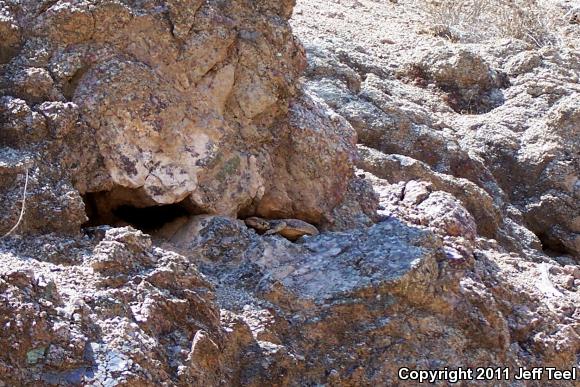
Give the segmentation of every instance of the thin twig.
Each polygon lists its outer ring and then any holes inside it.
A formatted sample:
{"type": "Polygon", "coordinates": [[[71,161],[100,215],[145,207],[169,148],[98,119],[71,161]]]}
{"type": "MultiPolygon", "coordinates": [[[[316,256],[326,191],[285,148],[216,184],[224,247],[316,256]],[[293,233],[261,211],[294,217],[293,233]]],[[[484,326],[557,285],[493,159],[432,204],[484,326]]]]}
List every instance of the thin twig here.
{"type": "Polygon", "coordinates": [[[23,218],[23,217],[25,210],[25,205],[27,192],[27,188],[29,176],[29,170],[27,167],[26,172],[26,174],[24,187],[22,205],[19,217],[17,222],[11,230],[1,237],[0,238],[4,238],[8,236],[14,232],[19,226],[23,218]]]}

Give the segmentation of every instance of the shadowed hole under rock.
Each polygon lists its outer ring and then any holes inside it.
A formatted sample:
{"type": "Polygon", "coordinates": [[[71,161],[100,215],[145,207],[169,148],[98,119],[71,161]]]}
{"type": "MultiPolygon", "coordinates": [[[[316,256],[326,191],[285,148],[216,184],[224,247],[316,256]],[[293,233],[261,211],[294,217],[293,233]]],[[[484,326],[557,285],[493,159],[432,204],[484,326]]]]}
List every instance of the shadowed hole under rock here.
{"type": "Polygon", "coordinates": [[[130,204],[109,202],[102,199],[106,198],[106,194],[102,193],[93,193],[83,196],[88,220],[83,226],[83,228],[94,227],[105,225],[115,226],[117,227],[129,225],[144,232],[150,233],[158,230],[167,224],[181,217],[188,217],[200,213],[183,202],[166,205],[140,206],[130,204]]]}

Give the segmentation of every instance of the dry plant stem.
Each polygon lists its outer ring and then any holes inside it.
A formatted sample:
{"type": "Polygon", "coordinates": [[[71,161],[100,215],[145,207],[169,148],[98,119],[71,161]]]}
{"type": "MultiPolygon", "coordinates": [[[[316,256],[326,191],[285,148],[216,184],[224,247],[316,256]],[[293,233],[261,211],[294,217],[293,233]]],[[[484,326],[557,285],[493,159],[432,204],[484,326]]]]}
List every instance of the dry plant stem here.
{"type": "Polygon", "coordinates": [[[27,192],[27,188],[29,176],[29,169],[27,168],[26,170],[25,183],[24,187],[22,204],[20,214],[18,220],[12,229],[0,238],[4,238],[12,234],[19,226],[23,218],[23,217],[25,210],[25,205],[27,192]]]}

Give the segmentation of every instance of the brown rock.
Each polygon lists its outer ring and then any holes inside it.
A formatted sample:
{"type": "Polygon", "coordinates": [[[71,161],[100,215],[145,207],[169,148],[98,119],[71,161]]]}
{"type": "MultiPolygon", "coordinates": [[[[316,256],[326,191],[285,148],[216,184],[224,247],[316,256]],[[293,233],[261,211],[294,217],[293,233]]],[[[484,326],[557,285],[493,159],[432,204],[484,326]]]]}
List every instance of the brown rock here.
{"type": "MultiPolygon", "coordinates": [[[[193,213],[283,215],[318,223],[329,222],[329,213],[342,199],[352,175],[355,137],[351,127],[322,104],[299,90],[296,82],[305,65],[304,51],[292,34],[287,21],[295,2],[263,2],[251,6],[244,1],[203,3],[197,0],[171,0],[161,5],[152,0],[133,4],[85,0],[40,4],[25,3],[11,4],[3,28],[11,33],[3,52],[17,44],[24,35],[23,48],[0,74],[1,84],[6,84],[8,96],[2,96],[2,144],[27,150],[51,190],[63,185],[72,186],[82,195],[95,194],[96,212],[106,219],[121,205],[141,207],[182,203],[193,213]],[[45,147],[31,149],[32,143],[48,140],[45,147]],[[37,13],[37,19],[23,16],[37,13]]],[[[62,215],[45,216],[23,223],[20,232],[59,229],[62,215]]],[[[38,190],[34,173],[29,198],[29,214],[37,201],[33,191],[38,190]]],[[[67,231],[77,229],[84,220],[76,215],[68,221],[67,231]]],[[[47,215],[61,204],[43,201],[47,215]]],[[[17,187],[9,187],[10,195],[16,195],[17,187]]],[[[43,192],[57,199],[63,194],[43,192]]],[[[76,208],[84,206],[77,196],[76,208]]]]}

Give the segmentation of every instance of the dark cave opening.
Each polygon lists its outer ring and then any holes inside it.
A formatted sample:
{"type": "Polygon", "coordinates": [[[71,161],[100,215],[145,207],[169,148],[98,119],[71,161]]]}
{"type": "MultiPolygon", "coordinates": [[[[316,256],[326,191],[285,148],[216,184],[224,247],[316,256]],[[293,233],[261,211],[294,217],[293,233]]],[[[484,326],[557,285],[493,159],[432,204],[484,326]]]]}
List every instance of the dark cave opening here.
{"type": "Polygon", "coordinates": [[[166,224],[171,222],[180,217],[186,217],[190,215],[188,211],[182,206],[178,204],[173,204],[169,205],[166,205],[142,208],[139,208],[126,205],[121,206],[112,211],[114,215],[123,221],[136,228],[146,232],[151,232],[156,231],[163,227],[166,224]]]}
{"type": "Polygon", "coordinates": [[[573,254],[561,241],[542,232],[536,234],[540,241],[542,246],[542,250],[546,255],[554,257],[557,256],[573,254]]]}
{"type": "Polygon", "coordinates": [[[166,205],[152,205],[146,206],[141,203],[138,205],[125,201],[113,201],[108,192],[102,193],[90,193],[83,196],[88,221],[82,226],[84,229],[106,225],[116,227],[120,227],[128,225],[147,233],[152,233],[159,230],[167,224],[179,218],[195,215],[196,211],[184,201],[178,203],[166,205]]]}

